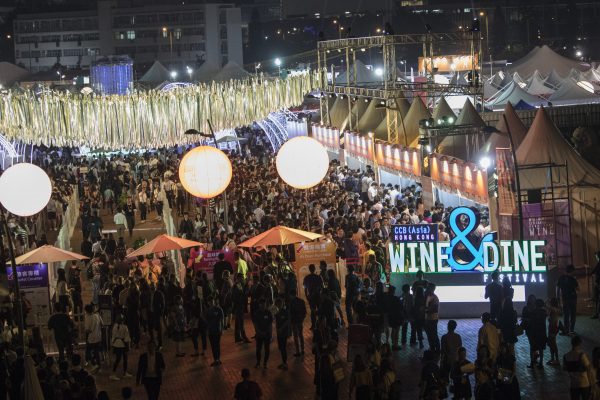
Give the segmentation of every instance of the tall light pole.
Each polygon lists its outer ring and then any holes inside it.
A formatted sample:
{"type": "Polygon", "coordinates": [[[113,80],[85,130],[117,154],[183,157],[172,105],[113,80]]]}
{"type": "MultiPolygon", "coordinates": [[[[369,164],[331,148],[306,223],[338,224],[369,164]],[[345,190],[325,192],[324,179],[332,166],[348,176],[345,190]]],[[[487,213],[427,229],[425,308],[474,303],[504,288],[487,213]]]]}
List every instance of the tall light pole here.
{"type": "MultiPolygon", "coordinates": [[[[493,72],[492,65],[492,56],[489,43],[489,27],[488,14],[483,11],[482,11],[478,14],[482,17],[485,16],[486,34],[486,49],[488,53],[490,62],[490,76],[491,76],[493,72]]],[[[482,65],[483,64],[483,60],[481,60],[482,65]]]]}

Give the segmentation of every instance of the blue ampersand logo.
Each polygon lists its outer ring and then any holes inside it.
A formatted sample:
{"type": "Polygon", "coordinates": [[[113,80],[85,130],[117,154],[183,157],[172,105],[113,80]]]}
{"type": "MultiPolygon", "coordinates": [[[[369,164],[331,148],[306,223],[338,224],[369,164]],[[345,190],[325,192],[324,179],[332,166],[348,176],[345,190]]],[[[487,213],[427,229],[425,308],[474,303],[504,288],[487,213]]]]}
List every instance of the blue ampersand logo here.
{"type": "Polygon", "coordinates": [[[484,251],[483,246],[485,242],[494,242],[494,233],[487,233],[482,239],[478,248],[474,246],[468,236],[478,227],[480,220],[479,212],[467,207],[458,207],[453,210],[449,217],[450,228],[454,232],[455,236],[451,241],[446,253],[448,256],[448,264],[453,270],[460,271],[471,271],[484,264],[484,251]],[[465,215],[468,219],[468,223],[463,229],[460,225],[461,215],[465,215]],[[458,244],[462,245],[468,254],[461,249],[456,248],[458,244]]]}

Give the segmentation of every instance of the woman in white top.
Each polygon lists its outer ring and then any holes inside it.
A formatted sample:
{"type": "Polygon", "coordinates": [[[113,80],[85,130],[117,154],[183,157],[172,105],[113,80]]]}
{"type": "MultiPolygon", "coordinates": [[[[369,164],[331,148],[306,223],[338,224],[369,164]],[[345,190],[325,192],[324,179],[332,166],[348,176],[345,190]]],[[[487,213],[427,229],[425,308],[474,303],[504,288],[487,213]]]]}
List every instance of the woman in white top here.
{"type": "Polygon", "coordinates": [[[65,310],[68,310],[71,306],[70,292],[67,283],[66,279],[65,270],[61,268],[57,270],[57,275],[58,275],[56,287],[56,297],[61,304],[65,307],[65,310]]]}
{"type": "Polygon", "coordinates": [[[123,360],[123,378],[131,377],[132,375],[127,372],[128,362],[128,355],[129,345],[131,341],[128,328],[123,319],[123,315],[118,315],[112,330],[112,339],[111,344],[116,357],[113,367],[113,371],[110,377],[111,380],[121,380],[116,374],[116,370],[122,358],[123,360]]]}

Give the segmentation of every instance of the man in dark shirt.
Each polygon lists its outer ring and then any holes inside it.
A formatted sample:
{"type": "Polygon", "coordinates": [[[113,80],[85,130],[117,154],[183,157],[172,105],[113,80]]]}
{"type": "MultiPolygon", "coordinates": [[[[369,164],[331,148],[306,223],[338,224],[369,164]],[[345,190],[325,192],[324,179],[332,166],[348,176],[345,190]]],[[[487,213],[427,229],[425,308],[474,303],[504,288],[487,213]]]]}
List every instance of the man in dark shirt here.
{"type": "Polygon", "coordinates": [[[234,400],[259,400],[262,396],[262,391],[259,385],[254,381],[250,381],[250,371],[245,368],[241,371],[242,381],[236,385],[234,396],[234,400]]]}
{"type": "Polygon", "coordinates": [[[72,349],[71,344],[72,340],[71,336],[74,330],[74,325],[70,318],[66,313],[64,305],[60,303],[55,303],[55,314],[50,317],[48,321],[48,329],[54,331],[55,340],[59,353],[59,360],[64,362],[65,348],[68,354],[70,358],[72,354],[72,349]]]}
{"type": "Polygon", "coordinates": [[[224,253],[218,253],[218,261],[214,264],[213,269],[213,273],[215,284],[218,290],[222,290],[221,289],[223,282],[223,275],[222,277],[224,271],[229,271],[233,275],[233,270],[232,266],[230,262],[225,260],[225,256],[224,253]]]}
{"type": "Polygon", "coordinates": [[[92,243],[87,236],[86,236],[81,244],[80,251],[81,249],[81,254],[89,258],[89,259],[93,258],[93,252],[92,248],[93,244],[92,243]]]}
{"type": "Polygon", "coordinates": [[[577,297],[577,293],[579,290],[579,286],[577,280],[573,275],[575,268],[573,265],[567,265],[565,274],[559,277],[557,284],[557,297],[562,301],[564,324],[564,334],[574,335],[576,330],[574,330],[576,319],[577,297]]]}
{"type": "Polygon", "coordinates": [[[278,367],[279,369],[286,370],[288,369],[287,362],[287,341],[291,333],[291,323],[290,312],[286,306],[282,298],[277,298],[275,305],[277,308],[277,312],[275,316],[278,348],[281,354],[282,362],[278,367]]]}
{"type": "Polygon", "coordinates": [[[250,343],[250,341],[247,337],[244,327],[244,314],[247,304],[247,295],[245,286],[243,282],[243,276],[240,274],[236,274],[235,284],[232,289],[232,300],[234,319],[235,342],[239,343],[243,342],[250,343]]]}
{"type": "Polygon", "coordinates": [[[499,282],[499,273],[497,269],[496,271],[492,272],[491,277],[492,281],[485,288],[485,299],[490,299],[490,311],[491,319],[495,321],[499,315],[502,305],[502,286],[499,282]]]}
{"type": "Polygon", "coordinates": [[[293,356],[298,357],[304,354],[304,347],[303,326],[303,322],[306,316],[306,303],[293,292],[290,302],[291,323],[294,342],[296,352],[293,356]]]}
{"type": "Polygon", "coordinates": [[[263,366],[266,370],[270,351],[270,344],[272,337],[272,330],[273,316],[270,311],[266,307],[266,300],[262,297],[259,301],[259,307],[254,316],[256,335],[256,359],[257,361],[255,367],[258,368],[260,367],[262,352],[264,346],[264,355],[263,366]]]}
{"type": "Polygon", "coordinates": [[[178,232],[179,236],[189,239],[193,236],[194,230],[193,222],[189,219],[189,215],[186,211],[183,215],[183,220],[181,220],[178,232]]]}
{"type": "Polygon", "coordinates": [[[221,365],[220,357],[221,353],[221,348],[220,344],[224,321],[224,315],[223,310],[219,307],[217,298],[216,297],[211,300],[211,307],[208,309],[206,318],[207,322],[207,330],[214,360],[211,366],[217,366],[221,365]]]}
{"type": "Polygon", "coordinates": [[[345,278],[346,298],[346,302],[345,306],[346,310],[346,317],[349,325],[354,323],[353,315],[352,310],[353,305],[357,300],[359,295],[360,285],[360,278],[354,274],[354,267],[349,265],[347,269],[348,273],[345,278]]]}
{"type": "Polygon", "coordinates": [[[324,287],[323,281],[319,275],[315,274],[316,268],[314,264],[309,264],[309,274],[304,279],[303,283],[305,294],[309,304],[311,312],[311,329],[314,329],[316,322],[316,314],[318,305],[319,305],[321,293],[324,287]]]}
{"type": "Polygon", "coordinates": [[[417,279],[413,284],[411,288],[413,294],[417,292],[416,291],[418,287],[422,287],[424,291],[426,290],[429,283],[425,278],[424,280],[424,274],[422,270],[418,270],[420,271],[417,271],[416,276],[417,279]]]}

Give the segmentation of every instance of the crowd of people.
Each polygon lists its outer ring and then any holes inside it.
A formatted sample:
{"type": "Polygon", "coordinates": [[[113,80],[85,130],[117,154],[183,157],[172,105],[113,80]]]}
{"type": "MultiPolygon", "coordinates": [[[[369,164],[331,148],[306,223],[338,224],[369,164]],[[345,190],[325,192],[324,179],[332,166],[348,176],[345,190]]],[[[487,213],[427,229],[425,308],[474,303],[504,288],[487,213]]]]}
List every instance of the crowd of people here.
{"type": "MultiPolygon", "coordinates": [[[[542,368],[544,349],[550,347],[550,366],[560,362],[571,377],[572,396],[596,392],[595,372],[600,365],[600,350],[590,360],[581,350],[581,339],[574,334],[576,294],[572,276],[560,279],[558,297],[547,302],[530,297],[519,321],[512,302],[513,291],[509,280],[501,281],[496,273],[485,291],[490,300],[490,312],[482,315],[474,363],[468,360],[456,320],[448,322],[448,333],[438,338],[439,304],[435,285],[419,272],[414,283],[397,288],[390,284],[386,248],[394,224],[438,223],[440,240],[450,240],[447,219],[452,209],[440,204],[425,208],[419,184],[404,186],[377,183],[371,167],[358,171],[332,162],[325,180],[312,190],[301,191],[290,188],[278,177],[273,156],[258,132],[247,131],[248,142],[241,152],[230,152],[233,170],[227,201],[204,202],[189,197],[176,177],[183,149],[79,158],[67,153],[49,162],[60,179],[79,186],[82,239],[80,251],[91,259],[84,265],[74,263],[59,274],[53,315],[48,322],[59,354],[49,357],[32,329],[28,341],[28,353],[32,356],[45,399],[107,399],[109,394],[97,391],[95,381],[99,371],[108,369],[110,379],[128,388],[135,382],[143,384],[149,399],[158,399],[164,371],[175,361],[161,352],[167,344],[175,347],[174,358],[203,356],[210,350],[212,368],[221,366],[221,342],[255,343],[255,368],[268,369],[271,361],[271,342],[277,343],[279,370],[288,370],[289,348],[297,358],[313,356],[315,392],[321,400],[339,399],[342,381],[348,380],[350,393],[356,399],[398,399],[402,390],[395,353],[414,345],[423,350],[419,398],[492,399],[520,399],[514,345],[524,331],[531,348],[531,368],[542,368]],[[332,264],[312,265],[300,284],[293,268],[294,250],[287,247],[248,250],[237,246],[245,240],[278,224],[318,232],[337,246],[336,255],[347,266],[347,275],[340,277],[332,264]],[[207,244],[181,252],[185,274],[179,274],[176,262],[165,254],[130,259],[127,252],[138,244],[133,229],[149,220],[165,218],[164,209],[171,210],[178,220],[178,235],[207,244]],[[350,374],[339,351],[340,332],[354,324],[368,326],[370,344],[353,358],[350,374]],[[222,252],[211,276],[200,267],[203,249],[226,250],[234,255],[231,261],[222,252]],[[565,322],[561,331],[572,336],[573,350],[560,358],[556,342],[562,305],[565,322]],[[81,289],[87,279],[92,285],[92,295],[85,305],[81,289]],[[103,233],[106,216],[116,224],[116,233],[103,233]],[[129,355],[133,350],[138,356],[136,368],[130,368],[129,355]],[[191,342],[193,352],[186,355],[184,343],[191,342]],[[77,346],[79,339],[85,342],[84,349],[77,346]],[[305,332],[312,338],[305,344],[305,332]]],[[[0,371],[10,382],[9,399],[17,399],[24,388],[24,350],[16,343],[3,340],[0,371]]],[[[262,398],[260,385],[250,379],[250,368],[245,368],[233,395],[237,400],[262,398]]],[[[480,210],[484,216],[473,233],[475,241],[489,232],[485,210],[480,210]]]]}

